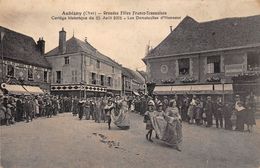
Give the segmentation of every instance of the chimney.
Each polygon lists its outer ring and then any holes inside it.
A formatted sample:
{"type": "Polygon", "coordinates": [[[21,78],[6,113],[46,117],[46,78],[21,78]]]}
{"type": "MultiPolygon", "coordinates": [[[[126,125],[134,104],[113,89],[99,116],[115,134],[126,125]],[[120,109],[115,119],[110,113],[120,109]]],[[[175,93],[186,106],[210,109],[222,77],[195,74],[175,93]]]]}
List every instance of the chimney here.
{"type": "Polygon", "coordinates": [[[41,55],[44,55],[45,53],[45,40],[44,42],[43,38],[44,37],[38,39],[40,40],[37,41],[37,45],[39,52],[40,50],[41,55]]]}
{"type": "Polygon", "coordinates": [[[172,30],[172,26],[170,26],[170,32],[174,31],[172,30]]]}
{"type": "Polygon", "coordinates": [[[63,27],[62,29],[59,33],[59,52],[60,54],[64,54],[66,51],[66,30],[65,32],[63,27]]]}
{"type": "Polygon", "coordinates": [[[85,37],[85,43],[87,43],[87,37],[85,37]]]}

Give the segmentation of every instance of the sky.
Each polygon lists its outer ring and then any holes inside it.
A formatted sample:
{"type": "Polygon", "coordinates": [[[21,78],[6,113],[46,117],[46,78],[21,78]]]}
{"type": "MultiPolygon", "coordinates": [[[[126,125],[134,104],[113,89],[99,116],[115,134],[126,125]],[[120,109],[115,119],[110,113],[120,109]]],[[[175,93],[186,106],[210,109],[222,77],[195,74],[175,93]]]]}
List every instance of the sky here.
{"type": "Polygon", "coordinates": [[[63,26],[67,34],[67,40],[73,36],[73,31],[75,37],[83,41],[87,37],[88,42],[99,51],[113,59],[124,66],[136,70],[145,70],[145,65],[142,60],[145,55],[146,47],[148,43],[155,48],[170,32],[170,26],[176,27],[185,16],[189,16],[200,22],[230,17],[242,17],[260,14],[260,0],[130,0],[65,0],[0,0],[0,25],[7,28],[32,37],[36,41],[42,36],[46,42],[46,52],[58,46],[58,40],[59,32],[63,26]],[[53,16],[61,16],[63,11],[68,12],[68,11],[81,12],[88,11],[102,13],[105,11],[111,12],[126,11],[138,11],[143,12],[148,11],[155,12],[159,11],[166,12],[168,16],[180,17],[177,19],[147,20],[86,20],[82,21],[78,20],[54,20],[50,18],[53,16]]]}

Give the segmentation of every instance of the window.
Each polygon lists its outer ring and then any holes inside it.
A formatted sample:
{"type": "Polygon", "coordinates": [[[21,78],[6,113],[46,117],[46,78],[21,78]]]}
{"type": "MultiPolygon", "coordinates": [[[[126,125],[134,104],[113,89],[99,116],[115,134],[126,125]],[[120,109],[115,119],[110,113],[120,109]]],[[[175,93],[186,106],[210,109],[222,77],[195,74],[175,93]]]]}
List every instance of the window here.
{"type": "Polygon", "coordinates": [[[260,69],[260,52],[248,52],[247,55],[247,70],[252,71],[259,71],[260,69]]]}
{"type": "Polygon", "coordinates": [[[72,71],[72,82],[77,82],[77,71],[75,70],[76,71],[72,70],[71,73],[72,71]]]}
{"type": "Polygon", "coordinates": [[[96,67],[97,68],[99,69],[100,67],[100,62],[101,61],[97,60],[96,67]]]}
{"type": "Polygon", "coordinates": [[[112,68],[112,73],[115,73],[115,69],[113,65],[112,68]]]}
{"type": "Polygon", "coordinates": [[[107,81],[108,86],[112,86],[112,79],[113,78],[109,77],[108,76],[107,81]]]}
{"type": "Polygon", "coordinates": [[[29,81],[33,81],[33,70],[34,69],[30,68],[28,70],[28,79],[29,81]]]}
{"type": "Polygon", "coordinates": [[[64,57],[65,63],[65,64],[69,64],[69,57],[64,57]]]}
{"type": "Polygon", "coordinates": [[[94,73],[93,72],[91,76],[93,77],[91,77],[92,81],[92,84],[96,84],[96,74],[94,73]]]}
{"type": "Polygon", "coordinates": [[[61,83],[61,71],[56,71],[56,83],[61,83]]]}
{"type": "Polygon", "coordinates": [[[103,87],[104,85],[104,75],[100,75],[100,83],[103,87]]]}
{"type": "Polygon", "coordinates": [[[15,77],[14,76],[14,66],[12,65],[8,65],[7,68],[7,76],[15,77]]]}
{"type": "Polygon", "coordinates": [[[190,66],[189,58],[183,58],[185,59],[180,59],[178,60],[179,72],[180,75],[188,75],[189,74],[190,66]]]}
{"type": "Polygon", "coordinates": [[[48,72],[46,71],[44,71],[44,82],[48,82],[48,72]]]}
{"type": "Polygon", "coordinates": [[[207,58],[207,73],[220,73],[220,56],[210,56],[208,57],[207,58]]]}

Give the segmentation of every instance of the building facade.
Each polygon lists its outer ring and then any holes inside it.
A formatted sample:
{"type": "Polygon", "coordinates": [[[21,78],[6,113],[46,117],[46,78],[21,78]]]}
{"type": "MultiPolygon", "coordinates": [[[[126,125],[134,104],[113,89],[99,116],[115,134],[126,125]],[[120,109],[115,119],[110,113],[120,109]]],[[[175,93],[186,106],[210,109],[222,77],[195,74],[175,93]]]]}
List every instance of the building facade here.
{"type": "Polygon", "coordinates": [[[36,43],[33,38],[28,36],[8,29],[0,26],[1,38],[0,48],[1,60],[0,76],[1,82],[1,87],[5,93],[12,94],[38,94],[50,91],[51,65],[47,61],[44,56],[45,48],[45,42],[42,37],[36,43]]]}
{"type": "Polygon", "coordinates": [[[59,33],[59,46],[48,52],[45,56],[50,64],[52,65],[52,69],[51,90],[53,94],[58,94],[82,97],[85,96],[102,96],[108,93],[115,94],[121,94],[122,81],[121,77],[121,65],[116,62],[98,51],[85,40],[84,42],[78,39],[73,36],[73,37],[66,41],[66,33],[63,29],[59,33]]]}
{"type": "Polygon", "coordinates": [[[144,94],[146,93],[146,89],[145,78],[137,71],[135,71],[125,67],[123,67],[122,72],[122,94],[125,95],[135,95],[144,94]]]}
{"type": "Polygon", "coordinates": [[[196,94],[228,94],[237,93],[246,95],[253,91],[259,97],[259,82],[257,81],[260,70],[260,16],[255,16],[240,18],[230,18],[200,23],[187,16],[180,23],[158,46],[148,52],[147,56],[142,60],[146,63],[148,75],[148,81],[156,84],[154,92],[158,94],[181,94],[185,93],[196,94]],[[247,92],[243,92],[239,87],[234,87],[235,84],[234,79],[240,76],[254,76],[255,80],[251,83],[249,88],[247,88],[247,92]]]}

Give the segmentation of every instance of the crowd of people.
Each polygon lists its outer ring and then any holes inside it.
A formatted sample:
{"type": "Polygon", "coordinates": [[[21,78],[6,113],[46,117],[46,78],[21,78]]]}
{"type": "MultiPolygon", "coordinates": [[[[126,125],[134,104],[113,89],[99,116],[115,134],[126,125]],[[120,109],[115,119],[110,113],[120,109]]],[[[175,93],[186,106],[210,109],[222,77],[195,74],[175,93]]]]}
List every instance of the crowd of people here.
{"type": "Polygon", "coordinates": [[[256,111],[256,104],[254,95],[250,94],[243,99],[237,94],[232,101],[223,100],[222,96],[214,96],[182,95],[176,95],[171,97],[163,96],[156,96],[152,97],[147,95],[120,97],[122,96],[106,97],[100,97],[82,98],[62,96],[57,96],[47,94],[43,95],[26,95],[6,96],[0,95],[0,117],[1,125],[10,125],[22,121],[29,122],[39,117],[45,117],[50,118],[54,115],[65,112],[72,112],[73,116],[78,116],[80,120],[93,120],[98,123],[108,123],[108,129],[111,129],[111,122],[121,129],[130,129],[130,121],[128,115],[129,110],[144,116],[144,122],[148,131],[145,136],[148,141],[153,142],[152,137],[153,130],[155,133],[155,138],[175,147],[179,151],[181,151],[180,146],[182,139],[182,122],[186,122],[190,124],[194,124],[200,126],[211,127],[216,124],[216,128],[223,128],[228,130],[245,131],[245,124],[247,132],[252,132],[253,125],[256,124],[254,115],[256,111]]]}
{"type": "Polygon", "coordinates": [[[54,115],[56,115],[61,112],[62,112],[60,104],[60,101],[58,97],[46,94],[47,95],[5,95],[7,96],[0,95],[0,121],[1,125],[6,125],[8,126],[16,123],[17,122],[26,121],[27,123],[39,117],[45,117],[50,118],[54,115]]]}
{"type": "Polygon", "coordinates": [[[186,122],[190,124],[195,124],[199,126],[212,127],[213,123],[218,128],[223,128],[228,130],[245,131],[252,132],[253,125],[256,124],[254,115],[256,111],[256,105],[255,96],[252,94],[245,96],[243,100],[239,95],[235,95],[234,99],[231,99],[223,101],[223,97],[221,96],[189,95],[185,94],[172,97],[163,96],[161,97],[156,96],[153,98],[144,95],[135,97],[130,97],[128,103],[130,109],[143,115],[147,110],[149,100],[154,100],[155,106],[157,110],[162,103],[162,109],[164,112],[168,108],[170,99],[176,99],[176,106],[181,116],[182,121],[186,122]]]}
{"type": "Polygon", "coordinates": [[[154,100],[154,104],[156,111],[161,105],[162,110],[164,113],[169,106],[170,99],[175,99],[178,110],[182,120],[191,124],[208,127],[212,127],[213,123],[216,125],[216,128],[224,128],[230,130],[244,131],[246,124],[246,131],[252,132],[252,127],[256,124],[254,116],[256,109],[256,104],[254,95],[247,95],[243,101],[238,94],[232,101],[226,101],[224,102],[221,96],[214,97],[208,96],[187,95],[187,94],[170,97],[165,96],[161,97],[156,96],[152,97],[146,95],[122,97],[118,96],[114,97],[95,97],[87,98],[84,100],[77,97],[57,96],[47,94],[45,95],[38,95],[36,96],[32,95],[0,96],[0,115],[1,125],[5,124],[8,125],[13,124],[16,122],[24,121],[28,122],[38,117],[52,117],[52,116],[62,112],[72,112],[75,117],[78,113],[80,120],[84,115],[86,120],[95,120],[95,122],[105,122],[109,120],[107,108],[109,104],[115,107],[119,106],[118,102],[123,99],[129,111],[135,112],[144,115],[148,110],[148,104],[150,100],[154,100]]]}

